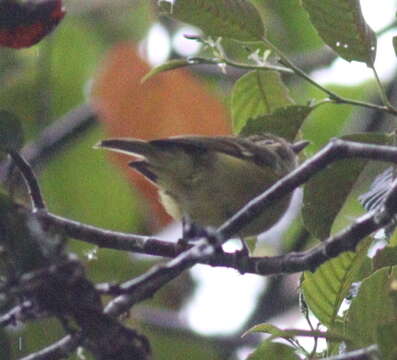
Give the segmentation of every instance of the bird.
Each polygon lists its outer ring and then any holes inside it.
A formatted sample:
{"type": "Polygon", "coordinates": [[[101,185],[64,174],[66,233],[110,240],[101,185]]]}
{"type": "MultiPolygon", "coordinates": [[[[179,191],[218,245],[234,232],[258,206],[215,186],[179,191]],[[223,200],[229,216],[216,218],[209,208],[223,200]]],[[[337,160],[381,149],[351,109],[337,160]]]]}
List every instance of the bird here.
{"type": "MultiPolygon", "coordinates": [[[[113,138],[100,141],[95,147],[123,153],[134,156],[135,160],[129,163],[130,167],[144,176],[158,188],[159,197],[166,211],[175,219],[181,219],[205,227],[217,228],[250,201],[297,167],[298,163],[297,155],[309,142],[300,141],[293,144],[278,136],[266,133],[247,136],[203,136],[189,135],[150,140],[131,138],[113,138]]],[[[273,226],[282,216],[289,206],[291,195],[290,193],[265,210],[254,220],[242,228],[237,235],[242,238],[256,236],[273,226]]]]}

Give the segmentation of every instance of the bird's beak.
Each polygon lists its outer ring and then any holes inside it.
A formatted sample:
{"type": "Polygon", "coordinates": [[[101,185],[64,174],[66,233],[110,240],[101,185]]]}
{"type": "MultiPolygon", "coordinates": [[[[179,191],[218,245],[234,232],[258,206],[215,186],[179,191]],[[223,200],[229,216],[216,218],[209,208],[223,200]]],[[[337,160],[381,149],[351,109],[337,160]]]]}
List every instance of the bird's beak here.
{"type": "Polygon", "coordinates": [[[301,152],[306,146],[310,144],[310,142],[306,140],[302,140],[302,141],[295,142],[295,143],[291,145],[292,150],[297,154],[301,152]]]}

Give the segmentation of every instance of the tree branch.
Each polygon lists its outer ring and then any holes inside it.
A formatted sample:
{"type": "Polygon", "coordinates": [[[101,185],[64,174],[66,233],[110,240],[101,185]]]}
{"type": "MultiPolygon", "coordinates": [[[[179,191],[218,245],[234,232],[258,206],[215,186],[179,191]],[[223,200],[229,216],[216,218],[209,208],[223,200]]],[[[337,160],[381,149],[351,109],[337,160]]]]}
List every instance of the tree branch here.
{"type": "MultiPolygon", "coordinates": [[[[241,259],[236,254],[224,253],[217,253],[212,256],[194,257],[194,261],[211,265],[235,268],[241,272],[246,272],[264,275],[287,273],[309,270],[313,270],[328,259],[336,256],[345,251],[353,250],[361,239],[387,224],[396,210],[392,205],[393,201],[386,201],[387,206],[382,210],[382,214],[369,213],[361,217],[347,229],[336,235],[331,237],[316,247],[307,251],[271,257],[257,258],[253,257],[241,259]]],[[[245,226],[275,201],[285,196],[334,161],[347,158],[356,157],[386,161],[397,162],[397,148],[390,146],[371,145],[335,139],[312,157],[261,195],[254,199],[238,212],[217,230],[217,237],[222,244],[245,226]]],[[[196,250],[206,245],[184,246],[156,239],[151,237],[110,231],[79,223],[42,211],[37,214],[43,223],[65,233],[71,237],[95,244],[101,247],[124,250],[152,255],[176,258],[180,256],[191,257],[196,250]]],[[[396,195],[394,187],[388,196],[393,199],[396,195]]],[[[201,248],[200,253],[207,253],[201,248]]]]}
{"type": "MultiPolygon", "coordinates": [[[[296,272],[307,270],[313,271],[328,259],[336,256],[345,251],[354,250],[360,240],[390,222],[397,210],[397,179],[392,185],[383,207],[359,218],[349,227],[338,234],[329,238],[316,247],[302,252],[294,252],[279,256],[259,258],[240,258],[233,254],[218,254],[216,249],[230,237],[251,221],[270,204],[284,196],[306,181],[316,173],[334,161],[345,158],[356,157],[386,161],[397,162],[397,151],[396,147],[364,144],[340,140],[334,140],[323,149],[293,172],[278,182],[268,190],[252,201],[216,231],[201,237],[194,245],[181,250],[177,244],[171,244],[147,237],[110,232],[60,218],[43,211],[38,212],[37,216],[46,224],[65,231],[68,235],[93,242],[100,246],[111,242],[125,250],[129,247],[139,252],[147,251],[146,245],[152,241],[151,250],[158,246],[176,257],[165,264],[157,265],[147,272],[136,278],[126,282],[118,287],[119,295],[105,307],[104,313],[112,317],[116,317],[128,310],[135,304],[146,299],[185,270],[198,263],[205,263],[215,266],[231,266],[242,272],[251,272],[264,275],[296,272]]],[[[67,348],[76,340],[67,336],[56,344],[23,360],[54,359],[51,354],[59,354],[60,348],[67,348]]],[[[158,248],[155,255],[162,255],[158,248]]],[[[28,182],[28,188],[32,184],[28,182]]]]}

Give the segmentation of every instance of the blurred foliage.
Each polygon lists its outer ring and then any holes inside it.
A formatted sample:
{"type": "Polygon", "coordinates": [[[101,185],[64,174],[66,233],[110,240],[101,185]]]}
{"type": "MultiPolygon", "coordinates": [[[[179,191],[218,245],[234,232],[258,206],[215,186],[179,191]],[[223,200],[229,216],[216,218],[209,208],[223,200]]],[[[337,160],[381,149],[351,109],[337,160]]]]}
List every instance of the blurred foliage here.
{"type": "MultiPolygon", "coordinates": [[[[48,163],[36,170],[49,209],[56,214],[82,222],[114,230],[145,233],[154,232],[169,221],[157,202],[154,189],[128,171],[126,157],[110,157],[91,148],[100,139],[110,136],[162,137],[187,133],[214,135],[231,133],[233,119],[234,132],[251,133],[268,128],[291,139],[297,137],[309,140],[311,144],[305,151],[306,156],[313,155],[333,137],[346,137],[374,143],[386,142],[386,135],[352,135],[367,130],[372,114],[364,109],[345,104],[332,104],[321,90],[291,74],[246,70],[267,61],[276,62],[278,54],[267,57],[268,45],[257,42],[264,34],[290,58],[299,60],[311,72],[327,66],[332,60],[311,63],[316,54],[322,53],[325,42],[344,58],[372,64],[375,37],[361,15],[358,1],[325,1],[323,9],[314,1],[284,0],[177,1],[174,7],[168,2],[137,0],[93,0],[66,2],[67,15],[53,34],[37,45],[17,52],[0,48],[0,109],[20,118],[27,141],[34,141],[45,127],[81,104],[91,101],[100,114],[100,122],[70,143],[68,147],[50,157],[48,163]],[[148,35],[155,24],[162,24],[171,39],[184,25],[178,19],[199,27],[190,29],[202,46],[196,55],[220,64],[203,63],[190,69],[180,69],[159,73],[189,62],[182,59],[154,70],[154,76],[141,85],[141,80],[151,67],[138,57],[147,55],[148,35]],[[224,54],[228,59],[245,63],[246,67],[225,67],[224,54]],[[361,35],[353,39],[339,37],[355,34],[361,35]],[[161,17],[165,10],[173,19],[161,17]],[[339,46],[349,42],[353,40],[352,47],[339,46]]],[[[367,259],[368,238],[356,253],[346,253],[326,263],[316,273],[305,273],[302,288],[308,307],[321,322],[336,333],[350,338],[349,351],[378,342],[385,359],[394,359],[396,350],[393,340],[396,333],[395,248],[391,246],[377,252],[373,260],[367,259]],[[354,281],[362,281],[358,293],[352,295],[350,291],[354,281]],[[347,298],[352,301],[350,309],[342,314],[340,308],[347,298]]],[[[341,166],[331,166],[308,184],[303,219],[296,220],[287,236],[307,232],[311,241],[328,236],[351,222],[351,217],[363,212],[356,199],[361,183],[368,184],[376,174],[372,171],[362,172],[366,162],[353,166],[350,159],[341,166]],[[328,213],[326,222],[318,217],[320,212],[328,213]],[[324,194],[330,195],[324,204],[324,194]]],[[[158,259],[130,255],[71,240],[68,247],[85,262],[89,278],[95,282],[121,282],[141,274],[155,263],[158,259]]],[[[196,339],[189,328],[178,329],[175,334],[135,319],[131,314],[130,322],[150,338],[156,359],[194,359],[225,359],[224,353],[207,338],[196,339]]],[[[62,337],[64,331],[57,320],[43,320],[0,332],[1,359],[15,359],[41,349],[62,337]]],[[[194,285],[189,275],[184,274],[144,304],[161,309],[180,310],[191,294],[194,285]]],[[[15,213],[9,197],[0,200],[3,229],[12,224],[15,240],[30,239],[25,220],[15,213]]],[[[376,94],[373,80],[354,85],[326,84],[327,88],[346,98],[374,101],[376,94]]],[[[296,359],[297,343],[292,347],[278,343],[264,342],[248,359],[275,358],[296,359]]],[[[20,146],[19,129],[15,131],[4,122],[0,125],[0,147],[20,146]]],[[[336,353],[339,343],[329,341],[329,353],[336,353]]],[[[171,48],[171,58],[178,58],[178,48],[171,48]]],[[[26,255],[34,261],[34,251],[24,251],[26,255]]],[[[284,239],[293,249],[293,239],[284,239]]],[[[14,198],[25,201],[18,191],[14,198]]],[[[155,45],[160,56],[162,44],[155,45]]]]}
{"type": "Polygon", "coordinates": [[[170,331],[152,329],[148,328],[144,328],[145,333],[151,339],[154,351],[153,352],[153,358],[160,360],[168,360],[171,353],[173,359],[180,360],[186,359],[186,354],[189,354],[189,359],[196,360],[200,360],[204,358],[215,359],[219,358],[219,352],[214,345],[212,345],[210,341],[206,341],[206,339],[198,339],[190,338],[185,334],[174,334],[170,331]],[[176,345],[179,349],[174,349],[176,345]]]}
{"type": "Polygon", "coordinates": [[[2,152],[19,151],[23,145],[24,141],[23,137],[24,137],[22,128],[19,119],[12,113],[2,110],[4,111],[0,111],[0,149],[2,152]]]}
{"type": "Polygon", "coordinates": [[[96,128],[80,139],[48,165],[41,175],[40,180],[44,195],[48,200],[48,206],[51,211],[90,224],[115,230],[129,230],[138,229],[140,211],[137,203],[134,199],[132,190],[111,163],[107,162],[105,153],[93,150],[92,147],[103,135],[102,129],[96,128]]]}
{"type": "Polygon", "coordinates": [[[260,360],[265,358],[271,360],[275,360],[281,358],[287,360],[298,360],[299,358],[295,353],[294,348],[285,344],[268,342],[264,342],[256,349],[254,353],[250,354],[247,360],[260,360]]]}

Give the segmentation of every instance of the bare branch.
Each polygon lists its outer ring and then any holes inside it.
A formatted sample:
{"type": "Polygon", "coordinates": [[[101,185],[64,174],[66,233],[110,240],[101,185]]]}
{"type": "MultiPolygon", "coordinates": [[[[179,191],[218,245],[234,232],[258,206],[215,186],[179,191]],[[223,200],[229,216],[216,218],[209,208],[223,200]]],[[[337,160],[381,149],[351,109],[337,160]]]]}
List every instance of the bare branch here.
{"type": "Polygon", "coordinates": [[[124,294],[116,298],[107,305],[104,312],[112,316],[117,316],[129,310],[133,305],[150,297],[158,290],[170,281],[177,277],[181,273],[199,262],[203,262],[213,256],[216,251],[217,245],[208,239],[213,235],[209,233],[207,238],[203,238],[197,241],[197,244],[192,247],[165,264],[156,265],[147,272],[136,278],[126,282],[119,287],[124,294]]]}

